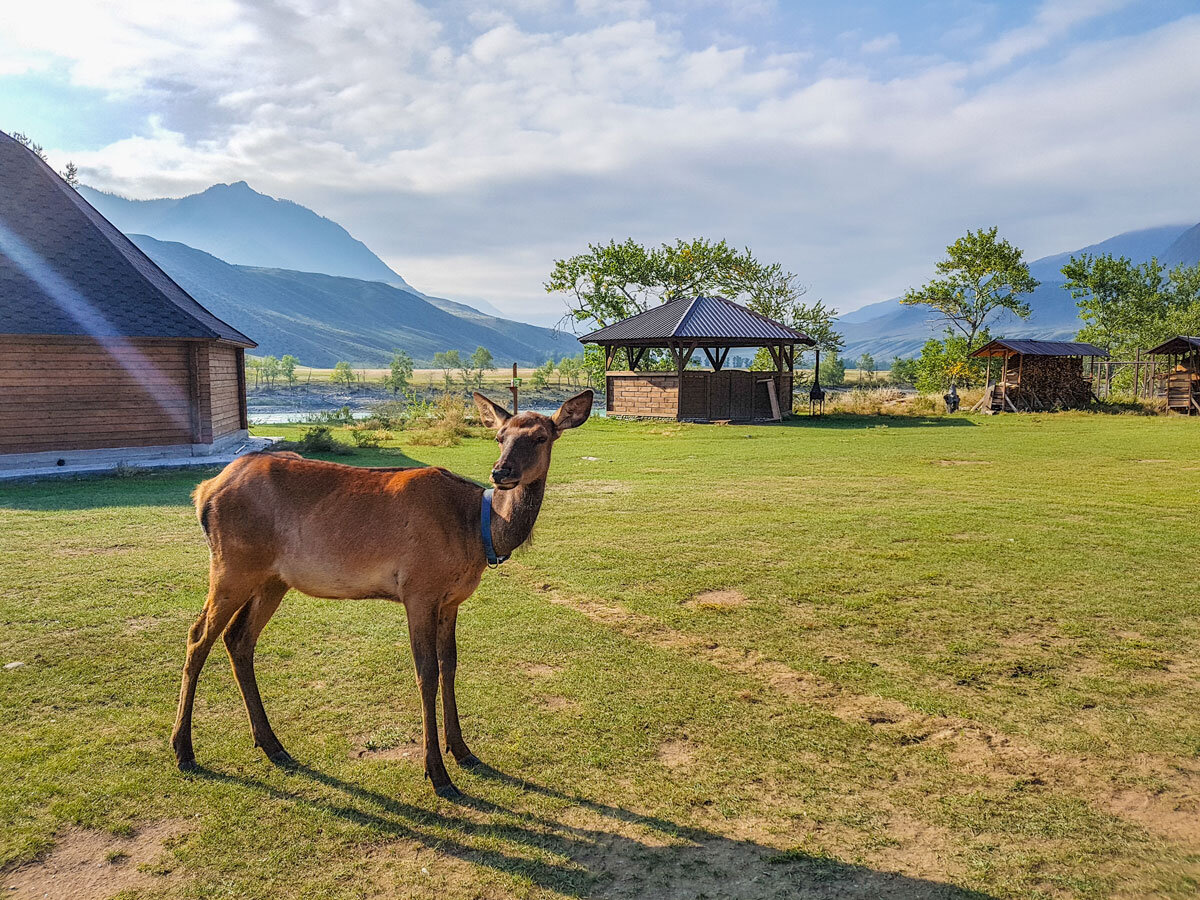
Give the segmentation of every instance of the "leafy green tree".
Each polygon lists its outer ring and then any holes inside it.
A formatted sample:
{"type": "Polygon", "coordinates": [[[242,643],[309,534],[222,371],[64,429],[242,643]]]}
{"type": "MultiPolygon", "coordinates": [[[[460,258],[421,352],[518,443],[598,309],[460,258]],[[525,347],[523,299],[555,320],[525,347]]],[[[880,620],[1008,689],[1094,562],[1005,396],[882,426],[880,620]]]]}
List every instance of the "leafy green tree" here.
{"type": "Polygon", "coordinates": [[[1175,300],[1162,267],[1155,258],[1137,265],[1126,257],[1115,258],[1110,254],[1095,256],[1084,254],[1070,259],[1061,270],[1066,279],[1064,286],[1076,301],[1084,326],[1078,332],[1079,339],[1103,346],[1118,356],[1125,356],[1142,346],[1151,346],[1162,339],[1175,300]]]}
{"type": "Polygon", "coordinates": [[[903,359],[897,356],[893,358],[890,370],[889,377],[893,384],[911,384],[915,386],[919,373],[919,369],[915,359],[903,359]]]}
{"type": "Polygon", "coordinates": [[[298,381],[296,370],[299,360],[294,356],[290,354],[285,354],[279,361],[279,373],[282,378],[290,384],[294,384],[298,381]]]}
{"type": "Polygon", "coordinates": [[[254,388],[258,388],[261,382],[262,364],[262,359],[247,355],[245,358],[246,380],[248,385],[253,377],[254,388]]]}
{"type": "Polygon", "coordinates": [[[444,381],[444,389],[448,392],[453,389],[453,381],[451,372],[463,369],[463,362],[459,351],[455,349],[435,353],[433,359],[434,367],[442,370],[444,381]]]}
{"type": "Polygon", "coordinates": [[[858,368],[860,372],[860,381],[864,373],[867,377],[867,380],[874,380],[876,365],[874,358],[870,353],[864,352],[860,357],[858,361],[858,368]]]}
{"type": "Polygon", "coordinates": [[[803,293],[794,276],[777,265],[758,262],[748,248],[740,252],[723,240],[714,242],[704,238],[647,248],[628,238],[624,243],[590,244],[586,253],[555,261],[552,271],[544,286],[548,293],[565,293],[571,319],[604,326],[669,300],[714,293],[743,302],[767,316],[775,309],[787,309],[803,293]]]}
{"type": "Polygon", "coordinates": [[[477,389],[481,389],[483,381],[483,373],[486,371],[493,371],[495,367],[494,359],[492,354],[486,347],[478,346],[469,359],[469,366],[474,372],[474,382],[477,389]]]}
{"type": "Polygon", "coordinates": [[[334,384],[353,385],[356,380],[356,376],[349,362],[345,361],[339,361],[336,364],[330,376],[330,382],[334,384]]]}
{"type": "Polygon", "coordinates": [[[66,183],[72,187],[78,189],[80,182],[78,175],[78,169],[76,165],[73,161],[68,161],[67,165],[60,175],[66,183]]]}
{"type": "Polygon", "coordinates": [[[1009,310],[1021,318],[1029,317],[1030,307],[1020,297],[1035,290],[1039,282],[1031,276],[1020,249],[997,237],[998,229],[994,227],[968,233],[947,247],[947,258],[936,264],[939,276],[919,289],[906,292],[900,302],[907,305],[924,304],[938,312],[945,321],[949,332],[962,335],[968,352],[980,346],[979,338],[990,317],[1002,310],[1009,310]]]}
{"type": "Polygon", "coordinates": [[[530,382],[531,387],[535,389],[545,389],[549,384],[549,378],[553,374],[554,366],[554,361],[550,359],[534,369],[531,375],[530,382]]]}
{"type": "MultiPolygon", "coordinates": [[[[948,332],[944,340],[930,339],[924,346],[920,355],[914,362],[916,372],[915,387],[923,393],[941,393],[953,383],[963,386],[984,383],[987,360],[968,357],[971,350],[966,337],[948,332]]],[[[980,347],[991,339],[990,334],[985,328],[978,336],[980,347]]]]}
{"type": "Polygon", "coordinates": [[[830,386],[839,386],[845,384],[846,360],[836,355],[833,355],[827,358],[822,356],[820,374],[820,380],[823,385],[830,386]]]}
{"type": "Polygon", "coordinates": [[[391,361],[389,373],[384,379],[384,386],[397,394],[401,391],[407,389],[413,374],[414,366],[413,360],[409,354],[402,350],[395,350],[391,361]]]}
{"type": "Polygon", "coordinates": [[[585,367],[583,355],[578,355],[573,357],[564,357],[559,363],[558,368],[563,377],[567,379],[568,383],[573,386],[578,386],[580,380],[584,373],[585,367]]]}
{"type": "Polygon", "coordinates": [[[261,360],[261,374],[264,381],[269,385],[273,384],[280,375],[280,363],[278,359],[271,354],[261,360]]]}

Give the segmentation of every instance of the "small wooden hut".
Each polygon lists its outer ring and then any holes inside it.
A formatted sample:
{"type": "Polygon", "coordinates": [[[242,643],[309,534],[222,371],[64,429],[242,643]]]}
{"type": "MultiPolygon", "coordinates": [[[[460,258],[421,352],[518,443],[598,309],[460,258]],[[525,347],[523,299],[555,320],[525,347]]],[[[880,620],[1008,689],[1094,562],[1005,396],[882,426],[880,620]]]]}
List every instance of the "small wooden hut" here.
{"type": "Polygon", "coordinates": [[[1200,414],[1200,337],[1188,336],[1177,336],[1150,350],[1149,353],[1156,363],[1165,356],[1167,371],[1155,375],[1156,379],[1164,385],[1168,409],[1189,415],[1200,414]]]}
{"type": "Polygon", "coordinates": [[[605,354],[607,413],[612,416],[667,418],[693,422],[776,420],[791,412],[795,345],[814,346],[813,338],[721,297],[700,297],[670,301],[579,338],[581,342],[601,345],[605,354]],[[731,349],[766,347],[774,365],[774,371],[731,370],[724,367],[731,349]],[[643,368],[653,350],[668,350],[673,367],[667,370],[643,368]],[[698,350],[703,353],[711,368],[688,368],[698,350]],[[627,369],[615,369],[618,354],[624,357],[627,369]]]}
{"type": "Polygon", "coordinates": [[[89,462],[108,450],[120,449],[123,458],[212,454],[247,438],[244,353],[255,342],[205,310],[33,152],[0,131],[0,468],[89,462]]]}
{"type": "Polygon", "coordinates": [[[1015,412],[1087,407],[1093,399],[1092,360],[1109,358],[1104,349],[1089,343],[1024,339],[997,339],[972,352],[971,357],[988,359],[985,394],[972,409],[990,412],[1015,412]],[[994,382],[992,378],[992,358],[1000,359],[999,369],[994,382]]]}

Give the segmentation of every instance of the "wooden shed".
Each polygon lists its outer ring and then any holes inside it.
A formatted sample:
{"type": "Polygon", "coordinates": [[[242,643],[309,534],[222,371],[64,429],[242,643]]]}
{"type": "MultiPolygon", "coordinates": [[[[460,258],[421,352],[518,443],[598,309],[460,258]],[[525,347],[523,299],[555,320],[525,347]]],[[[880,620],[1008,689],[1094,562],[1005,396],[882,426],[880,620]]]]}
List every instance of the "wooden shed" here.
{"type": "Polygon", "coordinates": [[[1029,411],[1087,407],[1093,399],[1092,360],[1109,358],[1104,349],[1089,343],[1027,339],[1000,339],[992,341],[973,352],[970,356],[988,359],[986,384],[983,398],[971,409],[989,412],[1029,411]],[[992,358],[1001,360],[996,378],[992,380],[992,358]]]}
{"type": "Polygon", "coordinates": [[[599,344],[605,351],[607,414],[615,416],[667,418],[694,422],[776,420],[791,412],[795,345],[814,346],[815,342],[805,334],[760,315],[723,297],[702,297],[673,300],[578,338],[581,342],[599,344]],[[774,365],[773,371],[752,371],[724,368],[731,349],[766,347],[774,365]],[[648,369],[646,365],[655,350],[668,351],[671,369],[648,369]],[[698,350],[702,352],[710,368],[688,368],[698,350]],[[625,369],[614,368],[619,357],[624,357],[625,369]]]}
{"type": "Polygon", "coordinates": [[[243,351],[255,343],[204,309],[30,150],[0,131],[0,466],[52,464],[65,456],[74,463],[107,448],[131,448],[129,455],[208,455],[247,437],[243,351]]]}
{"type": "Polygon", "coordinates": [[[1163,385],[1168,409],[1189,415],[1200,414],[1200,337],[1188,336],[1177,336],[1150,350],[1149,354],[1157,361],[1162,357],[1166,357],[1167,371],[1155,374],[1156,379],[1163,385]]]}

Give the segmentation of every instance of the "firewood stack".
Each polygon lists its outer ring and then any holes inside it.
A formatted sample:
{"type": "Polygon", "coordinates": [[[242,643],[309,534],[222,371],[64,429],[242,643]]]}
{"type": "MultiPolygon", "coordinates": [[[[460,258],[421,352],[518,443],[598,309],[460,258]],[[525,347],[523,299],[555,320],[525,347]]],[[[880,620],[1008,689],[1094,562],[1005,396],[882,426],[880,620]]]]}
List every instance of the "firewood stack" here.
{"type": "Polygon", "coordinates": [[[1026,355],[1021,363],[1020,357],[1012,357],[1009,362],[1008,378],[1009,382],[1008,396],[1016,407],[1023,410],[1044,410],[1068,408],[1083,408],[1089,405],[1092,391],[1091,383],[1085,378],[1081,361],[1078,357],[1026,355]],[[1020,373],[1020,385],[1016,384],[1018,372],[1020,373]]]}

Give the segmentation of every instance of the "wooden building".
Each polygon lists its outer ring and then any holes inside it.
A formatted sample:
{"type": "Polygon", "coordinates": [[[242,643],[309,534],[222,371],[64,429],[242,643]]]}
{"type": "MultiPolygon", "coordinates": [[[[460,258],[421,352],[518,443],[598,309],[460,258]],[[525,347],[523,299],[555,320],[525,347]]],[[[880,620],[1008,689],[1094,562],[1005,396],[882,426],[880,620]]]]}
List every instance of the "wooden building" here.
{"type": "Polygon", "coordinates": [[[0,131],[0,466],[52,464],[65,457],[75,463],[108,448],[129,448],[128,455],[208,455],[247,437],[243,351],[255,343],[204,309],[30,150],[0,131]]]}
{"type": "Polygon", "coordinates": [[[1092,360],[1109,358],[1104,349],[1088,343],[1026,339],[1004,339],[992,341],[973,352],[970,356],[988,359],[984,397],[971,409],[992,412],[1045,410],[1087,407],[1094,398],[1093,389],[1092,360]],[[993,382],[992,359],[999,359],[998,371],[993,382]]]}
{"type": "Polygon", "coordinates": [[[1156,363],[1165,356],[1166,372],[1155,373],[1156,380],[1162,384],[1169,410],[1191,415],[1200,413],[1200,337],[1177,336],[1150,350],[1149,354],[1156,363]]]}
{"type": "Polygon", "coordinates": [[[814,346],[812,338],[721,297],[698,297],[668,302],[579,338],[580,342],[600,345],[605,351],[607,413],[612,416],[667,418],[694,422],[776,420],[791,412],[795,346],[814,346]],[[766,347],[774,365],[774,371],[731,370],[724,367],[731,349],[766,347]],[[645,368],[655,351],[666,351],[672,364],[669,370],[645,368]],[[702,353],[710,368],[688,368],[698,352],[702,353]],[[627,368],[618,370],[614,367],[622,357],[627,368]]]}

